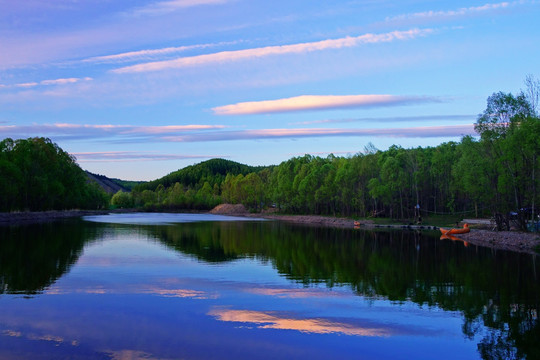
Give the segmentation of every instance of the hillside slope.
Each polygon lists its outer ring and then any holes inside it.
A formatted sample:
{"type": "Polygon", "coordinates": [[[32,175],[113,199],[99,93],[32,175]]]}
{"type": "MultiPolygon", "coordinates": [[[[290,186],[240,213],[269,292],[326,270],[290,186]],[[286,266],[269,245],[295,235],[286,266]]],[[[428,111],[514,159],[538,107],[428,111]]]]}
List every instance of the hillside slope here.
{"type": "Polygon", "coordinates": [[[207,180],[212,187],[216,183],[221,183],[229,173],[233,175],[243,174],[245,175],[251,172],[258,172],[265,167],[255,167],[228,160],[216,158],[182,168],[163,177],[134,187],[135,191],[151,190],[153,191],[160,185],[167,188],[173,185],[177,182],[185,186],[196,187],[201,185],[207,180]]]}
{"type": "Polygon", "coordinates": [[[119,191],[128,192],[131,190],[114,181],[114,180],[102,175],[95,174],[85,171],[88,178],[92,181],[96,183],[106,192],[110,194],[114,194],[119,191]]]}

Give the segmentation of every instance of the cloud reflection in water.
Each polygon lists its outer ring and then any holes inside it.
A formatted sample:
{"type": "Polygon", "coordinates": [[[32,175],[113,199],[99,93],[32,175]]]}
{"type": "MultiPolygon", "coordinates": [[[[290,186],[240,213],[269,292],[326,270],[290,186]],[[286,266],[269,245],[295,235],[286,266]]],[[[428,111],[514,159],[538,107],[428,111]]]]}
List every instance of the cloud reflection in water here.
{"type": "Polygon", "coordinates": [[[292,330],[307,333],[325,334],[336,333],[354,336],[383,337],[388,337],[392,335],[390,330],[382,327],[361,327],[357,325],[317,318],[309,319],[296,319],[289,316],[284,316],[277,312],[268,312],[244,310],[234,310],[217,308],[210,311],[209,315],[213,316],[220,321],[231,322],[238,322],[254,324],[259,328],[264,329],[269,329],[292,330]]]}
{"type": "Polygon", "coordinates": [[[96,287],[90,287],[74,289],[67,289],[56,286],[50,288],[44,292],[48,295],[63,295],[76,293],[106,295],[107,294],[145,294],[166,297],[188,298],[195,299],[215,299],[219,297],[219,295],[191,289],[169,288],[160,288],[162,287],[148,285],[144,286],[128,286],[121,288],[117,288],[111,287],[107,288],[102,286],[96,287]]]}

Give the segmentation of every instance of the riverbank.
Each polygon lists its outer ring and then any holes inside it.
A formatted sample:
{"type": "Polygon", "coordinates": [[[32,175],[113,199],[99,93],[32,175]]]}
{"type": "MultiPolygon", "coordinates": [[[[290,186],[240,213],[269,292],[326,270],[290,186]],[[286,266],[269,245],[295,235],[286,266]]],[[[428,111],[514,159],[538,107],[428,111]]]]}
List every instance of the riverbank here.
{"type": "MultiPolygon", "coordinates": [[[[470,233],[457,235],[454,239],[461,240],[467,245],[473,245],[492,248],[493,249],[506,250],[534,254],[540,253],[540,234],[536,233],[527,233],[515,231],[493,231],[482,229],[471,229],[470,233]]],[[[255,214],[250,214],[246,216],[253,216],[282,221],[321,226],[368,229],[386,228],[388,226],[380,226],[369,220],[359,221],[359,225],[355,226],[353,220],[349,219],[318,216],[297,215],[255,214]]],[[[409,227],[402,225],[396,225],[394,229],[403,229],[413,231],[424,230],[419,228],[409,227]]],[[[426,227],[429,231],[432,227],[426,227]]]]}
{"type": "MultiPolygon", "coordinates": [[[[466,234],[461,234],[453,238],[457,241],[462,241],[467,245],[473,245],[492,248],[493,249],[506,250],[525,253],[536,254],[540,253],[540,234],[536,233],[527,233],[515,231],[502,231],[498,232],[484,229],[483,222],[477,224],[473,221],[467,220],[471,222],[471,231],[466,234]]],[[[242,205],[233,205],[223,204],[210,211],[215,214],[256,217],[300,224],[346,228],[372,229],[388,227],[382,225],[378,225],[372,220],[360,220],[356,222],[350,219],[326,216],[306,215],[281,215],[274,212],[248,213],[242,205]]],[[[431,229],[416,229],[411,226],[410,228],[405,225],[395,225],[394,228],[399,229],[407,229],[412,231],[425,230],[431,229]]]]}
{"type": "MultiPolygon", "coordinates": [[[[457,240],[461,240],[468,245],[473,245],[487,247],[494,249],[507,250],[525,253],[536,254],[540,253],[540,233],[526,233],[514,231],[503,231],[499,232],[476,228],[472,224],[470,233],[458,235],[457,240]]],[[[218,206],[209,213],[224,215],[254,217],[306,225],[346,228],[374,229],[380,227],[371,220],[359,220],[356,225],[352,219],[326,216],[308,215],[284,215],[278,214],[274,211],[258,213],[248,213],[242,205],[218,206]]],[[[26,224],[40,222],[56,221],[60,219],[73,218],[91,215],[105,215],[111,213],[123,213],[139,211],[134,209],[118,209],[114,210],[73,210],[57,211],[0,213],[0,226],[26,224]]],[[[419,230],[410,228],[411,231],[419,230]]],[[[401,225],[396,228],[403,228],[401,225]]]]}

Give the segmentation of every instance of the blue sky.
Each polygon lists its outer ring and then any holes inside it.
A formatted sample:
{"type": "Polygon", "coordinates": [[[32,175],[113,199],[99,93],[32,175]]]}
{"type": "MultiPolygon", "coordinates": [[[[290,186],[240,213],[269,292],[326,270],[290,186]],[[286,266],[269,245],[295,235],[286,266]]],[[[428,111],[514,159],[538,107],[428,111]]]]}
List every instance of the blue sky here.
{"type": "Polygon", "coordinates": [[[0,0],[0,138],[48,137],[74,156],[83,169],[112,177],[133,180],[152,180],[194,163],[217,157],[252,165],[272,165],[302,154],[349,156],[362,151],[369,142],[382,151],[394,143],[403,147],[432,146],[472,134],[477,115],[485,109],[487,97],[496,91],[519,92],[527,74],[540,76],[540,1],[527,0],[499,2],[474,1],[370,0],[333,1],[185,0],[150,1],[146,0],[0,0]]]}

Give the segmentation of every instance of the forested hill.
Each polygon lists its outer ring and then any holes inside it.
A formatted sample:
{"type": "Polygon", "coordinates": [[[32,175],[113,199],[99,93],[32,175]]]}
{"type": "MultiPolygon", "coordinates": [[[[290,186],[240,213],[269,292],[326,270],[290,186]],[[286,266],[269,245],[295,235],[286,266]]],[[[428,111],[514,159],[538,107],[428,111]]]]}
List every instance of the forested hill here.
{"type": "Polygon", "coordinates": [[[74,209],[96,209],[108,206],[108,197],[95,183],[89,182],[85,173],[76,163],[74,157],[64,151],[49,139],[36,137],[34,138],[14,140],[10,138],[0,141],[0,211],[21,211],[28,210],[32,211],[74,209]]]}
{"type": "Polygon", "coordinates": [[[150,190],[155,191],[160,184],[165,188],[172,187],[175,183],[179,183],[186,187],[197,188],[201,187],[207,181],[212,188],[215,184],[220,185],[224,180],[227,174],[238,175],[240,174],[245,175],[254,172],[258,172],[265,167],[255,167],[228,160],[216,158],[183,168],[169,174],[161,178],[135,186],[133,190],[138,191],[150,190]]]}

